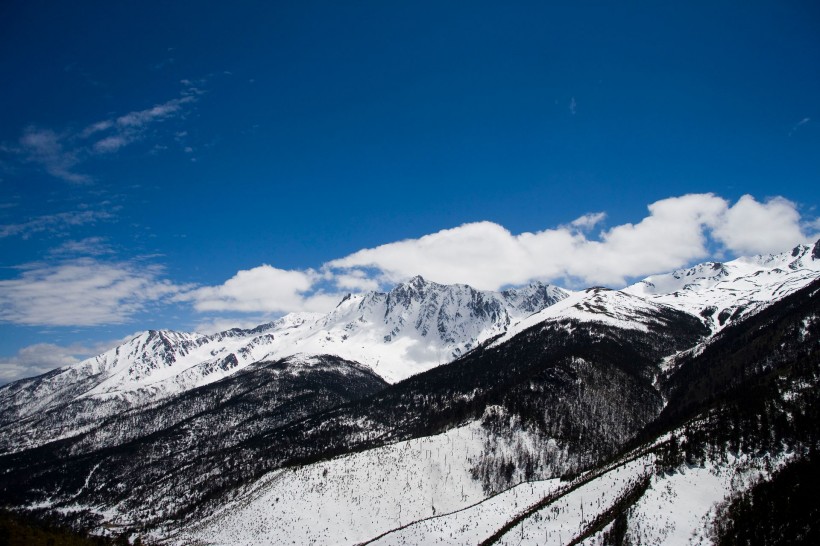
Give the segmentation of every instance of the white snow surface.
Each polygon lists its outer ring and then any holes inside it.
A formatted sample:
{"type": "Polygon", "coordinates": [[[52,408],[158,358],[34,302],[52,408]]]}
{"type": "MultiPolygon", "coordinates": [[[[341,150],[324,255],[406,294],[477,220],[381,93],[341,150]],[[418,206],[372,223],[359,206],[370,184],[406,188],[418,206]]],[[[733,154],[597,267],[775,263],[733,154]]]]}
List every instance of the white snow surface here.
{"type": "Polygon", "coordinates": [[[647,331],[648,325],[662,321],[657,315],[669,306],[621,291],[602,288],[592,288],[572,293],[564,299],[551,306],[529,316],[515,323],[501,336],[491,343],[495,346],[504,343],[530,327],[543,323],[567,320],[575,320],[581,322],[594,322],[625,329],[647,331]]]}
{"type": "Polygon", "coordinates": [[[576,539],[581,537],[598,516],[616,504],[619,499],[653,471],[653,456],[646,455],[618,466],[558,498],[520,522],[501,537],[497,544],[508,545],[520,545],[567,544],[576,539]]]}
{"type": "Polygon", "coordinates": [[[596,322],[628,329],[646,330],[662,309],[670,307],[704,317],[715,333],[731,322],[805,286],[820,275],[820,242],[814,247],[801,245],[786,253],[737,259],[726,263],[711,262],[661,275],[651,276],[620,291],[595,288],[574,292],[538,283],[523,288],[499,292],[479,291],[465,285],[440,285],[417,277],[385,293],[373,292],[348,296],[329,314],[295,313],[251,330],[230,330],[210,335],[164,331],[148,331],[110,351],[43,376],[0,387],[0,406],[15,408],[20,419],[74,399],[121,399],[132,408],[219,380],[257,361],[278,359],[294,355],[335,355],[367,366],[391,383],[456,359],[491,337],[496,345],[541,322],[571,319],[596,322]]]}
{"type": "MultiPolygon", "coordinates": [[[[582,538],[585,546],[600,546],[615,514],[605,514],[646,479],[649,487],[627,511],[628,535],[635,544],[712,545],[711,530],[717,507],[733,493],[746,490],[758,481],[768,479],[789,460],[789,455],[739,458],[727,453],[723,462],[706,462],[702,467],[683,464],[672,472],[657,473],[654,454],[636,451],[600,470],[583,474],[569,482],[555,479],[522,483],[488,498],[468,471],[478,456],[486,434],[477,422],[438,435],[411,440],[298,468],[272,472],[245,489],[196,526],[173,532],[168,543],[212,545],[295,544],[364,544],[403,546],[434,544],[467,546],[483,542],[510,521],[525,516],[496,542],[505,545],[563,545],[582,538]],[[596,524],[605,523],[604,529],[593,533],[596,524]],[[548,499],[537,511],[536,504],[548,499]]],[[[162,530],[156,537],[169,538],[162,530]]]]}
{"type": "Polygon", "coordinates": [[[296,354],[318,355],[331,354],[368,366],[391,383],[450,361],[471,349],[484,340],[505,331],[511,322],[564,298],[569,294],[561,288],[535,283],[523,288],[501,292],[479,291],[465,285],[440,285],[417,277],[387,293],[373,292],[348,296],[329,314],[295,313],[251,330],[230,330],[210,335],[162,330],[145,332],[116,348],[71,366],[42,381],[39,387],[43,394],[51,387],[59,388],[69,378],[98,376],[95,386],[81,395],[87,397],[115,396],[146,388],[158,396],[171,394],[219,380],[253,362],[281,358],[296,354]],[[224,358],[235,357],[238,362],[219,367],[224,358]]]}
{"type": "Polygon", "coordinates": [[[501,537],[497,544],[514,545],[561,545],[587,536],[580,544],[588,546],[602,546],[606,529],[611,528],[611,522],[598,532],[590,534],[597,517],[616,504],[617,500],[643,479],[649,478],[649,486],[643,494],[627,511],[627,536],[632,544],[712,545],[713,541],[712,525],[719,505],[735,493],[744,491],[759,481],[770,479],[773,472],[787,463],[791,455],[752,457],[727,454],[722,462],[708,461],[701,466],[683,464],[672,472],[656,473],[654,467],[655,456],[650,453],[614,466],[607,472],[558,498],[520,522],[501,537]]]}
{"type": "Polygon", "coordinates": [[[729,324],[731,320],[720,321],[718,317],[724,312],[727,317],[737,311],[739,316],[745,316],[804,287],[820,276],[820,260],[817,256],[820,245],[819,241],[815,246],[799,245],[788,252],[739,258],[725,263],[709,262],[664,274],[654,275],[625,288],[623,292],[676,308],[697,315],[708,315],[714,333],[729,324]]]}
{"type": "Polygon", "coordinates": [[[536,282],[526,287],[501,292],[479,291],[465,285],[440,285],[417,277],[385,293],[374,292],[347,296],[330,314],[294,313],[251,330],[234,329],[210,335],[162,330],[145,332],[117,347],[100,355],[42,376],[0,387],[0,406],[17,408],[17,418],[24,418],[55,405],[82,399],[121,399],[133,407],[152,402],[219,380],[255,362],[273,360],[295,355],[334,355],[366,365],[390,383],[451,361],[487,339],[504,332],[512,322],[565,298],[569,292],[536,282]]]}
{"type": "Polygon", "coordinates": [[[789,458],[782,456],[766,461],[765,458],[736,457],[727,453],[727,463],[706,462],[702,467],[683,465],[673,473],[653,476],[651,486],[629,513],[627,534],[633,543],[653,544],[708,545],[713,543],[712,526],[716,513],[716,507],[734,492],[745,491],[758,481],[769,479],[773,471],[782,466],[789,458]]]}
{"type": "Polygon", "coordinates": [[[456,511],[486,498],[479,481],[473,479],[469,470],[482,452],[485,434],[480,424],[476,422],[438,435],[406,441],[292,469],[279,470],[269,473],[222,506],[216,513],[195,526],[182,530],[172,537],[171,544],[279,545],[284,544],[357,544],[404,525],[439,514],[456,511]]]}
{"type": "Polygon", "coordinates": [[[523,483],[466,509],[423,520],[401,529],[396,530],[372,542],[372,544],[381,546],[431,544],[454,545],[475,545],[490,536],[507,521],[516,515],[567,484],[556,477],[556,479],[523,483]]]}

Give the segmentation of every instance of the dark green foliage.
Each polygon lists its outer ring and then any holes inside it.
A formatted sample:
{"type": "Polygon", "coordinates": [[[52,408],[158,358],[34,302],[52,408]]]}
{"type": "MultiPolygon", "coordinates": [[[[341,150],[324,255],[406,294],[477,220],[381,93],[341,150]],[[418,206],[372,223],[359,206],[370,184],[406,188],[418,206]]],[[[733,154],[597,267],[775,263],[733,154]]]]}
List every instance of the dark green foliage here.
{"type": "Polygon", "coordinates": [[[666,382],[669,404],[658,418],[634,444],[671,430],[681,430],[680,439],[676,436],[657,450],[659,472],[670,471],[682,464],[697,465],[707,460],[720,461],[730,452],[766,458],[789,451],[794,462],[776,474],[771,481],[759,483],[747,492],[736,494],[721,507],[714,523],[717,544],[728,546],[755,545],[820,544],[820,504],[816,489],[820,478],[820,387],[820,308],[820,280],[756,315],[724,331],[700,354],[686,360],[666,382]]]}
{"type": "Polygon", "coordinates": [[[677,435],[673,434],[669,441],[658,446],[655,451],[657,457],[655,462],[658,473],[664,473],[671,472],[678,468],[685,460],[684,452],[681,446],[680,441],[677,435]]]}
{"type": "Polygon", "coordinates": [[[727,451],[755,454],[791,449],[807,449],[820,444],[820,390],[815,387],[820,379],[820,321],[810,318],[820,316],[820,280],[744,321],[725,330],[700,354],[686,359],[664,383],[669,403],[657,420],[636,440],[635,445],[664,432],[687,425],[680,448],[687,463],[698,464],[706,457],[719,456],[727,451]]]}
{"type": "Polygon", "coordinates": [[[615,519],[611,528],[603,534],[603,546],[626,546],[628,543],[626,537],[626,533],[628,528],[626,511],[622,511],[615,519]]]}
{"type": "Polygon", "coordinates": [[[111,546],[121,544],[129,544],[127,537],[123,536],[117,539],[106,537],[90,535],[86,529],[76,529],[47,517],[37,517],[0,510],[0,546],[111,546]]]}
{"type": "Polygon", "coordinates": [[[715,523],[716,544],[720,546],[783,545],[820,545],[820,497],[816,488],[820,481],[820,454],[816,452],[807,458],[794,462],[775,474],[771,481],[759,483],[745,493],[735,496],[720,507],[715,523]]]}
{"type": "Polygon", "coordinates": [[[275,362],[259,362],[223,380],[182,394],[159,405],[112,418],[87,434],[16,454],[0,457],[0,465],[6,472],[0,478],[0,496],[7,505],[22,505],[40,495],[71,498],[81,490],[82,495],[73,500],[91,499],[95,502],[115,502],[126,496],[141,500],[133,505],[134,520],[143,522],[168,515],[151,497],[164,494],[184,496],[185,488],[192,488],[194,495],[207,494],[209,478],[191,467],[202,457],[219,458],[228,470],[234,468],[234,461],[222,458],[224,454],[250,437],[384,388],[386,383],[370,371],[336,357],[323,357],[322,361],[291,375],[279,373],[288,366],[287,359],[275,362]]]}

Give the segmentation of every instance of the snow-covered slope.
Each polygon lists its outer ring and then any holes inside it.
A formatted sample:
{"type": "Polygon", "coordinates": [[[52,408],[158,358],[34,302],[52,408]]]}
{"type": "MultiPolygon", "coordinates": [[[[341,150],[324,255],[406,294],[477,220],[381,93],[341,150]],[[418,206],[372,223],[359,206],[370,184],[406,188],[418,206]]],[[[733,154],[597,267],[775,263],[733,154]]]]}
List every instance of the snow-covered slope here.
{"type": "Polygon", "coordinates": [[[244,490],[198,525],[182,529],[163,529],[157,534],[176,544],[230,545],[279,544],[368,544],[410,546],[425,544],[476,545],[493,537],[509,522],[519,521],[497,537],[497,544],[604,544],[603,535],[610,529],[616,513],[630,507],[626,531],[635,544],[664,544],[711,543],[708,535],[717,503],[767,476],[783,462],[778,459],[725,455],[721,462],[709,462],[700,467],[683,464],[670,472],[658,469],[653,452],[629,453],[622,459],[568,481],[557,479],[524,482],[489,498],[470,476],[470,467],[479,456],[486,432],[476,423],[435,436],[407,441],[290,470],[272,472],[244,490]]]}
{"type": "Polygon", "coordinates": [[[702,317],[708,322],[713,331],[718,331],[730,323],[805,286],[820,275],[820,240],[814,246],[800,245],[788,252],[739,258],[725,263],[709,262],[666,274],[654,275],[624,289],[624,292],[677,308],[702,317]]]}
{"type": "Polygon", "coordinates": [[[210,335],[164,331],[148,331],[103,354],[41,376],[0,387],[0,428],[13,423],[20,429],[20,421],[47,411],[74,404],[75,425],[48,430],[31,429],[25,434],[41,443],[83,432],[107,416],[155,402],[220,380],[256,362],[276,360],[294,355],[333,355],[366,365],[391,383],[452,360],[488,338],[504,332],[512,322],[564,299],[568,293],[556,287],[535,283],[523,288],[501,292],[479,291],[465,285],[441,285],[416,277],[386,293],[375,292],[348,296],[329,314],[296,313],[250,330],[234,329],[210,335]]]}
{"type": "Polygon", "coordinates": [[[171,542],[179,544],[277,545],[282,544],[357,544],[394,529],[437,514],[448,513],[479,502],[486,497],[479,482],[472,478],[470,470],[482,451],[486,433],[477,422],[439,435],[402,442],[297,468],[271,472],[237,495],[210,517],[193,527],[179,530],[171,542]]]}
{"type": "Polygon", "coordinates": [[[566,298],[569,293],[557,287],[535,283],[523,288],[500,292],[480,291],[466,285],[443,285],[427,281],[418,276],[386,293],[371,293],[348,296],[329,314],[307,327],[279,336],[278,342],[271,345],[271,357],[302,352],[312,354],[332,354],[367,365],[389,382],[394,382],[453,360],[487,339],[502,333],[514,322],[566,298]]]}
{"type": "Polygon", "coordinates": [[[183,391],[218,380],[255,361],[274,359],[301,353],[310,355],[331,354],[367,365],[387,380],[393,382],[452,360],[486,339],[505,331],[512,322],[555,303],[569,295],[565,290],[536,282],[524,288],[501,292],[479,291],[465,285],[441,285],[416,277],[386,293],[375,292],[347,296],[330,314],[295,313],[251,330],[234,329],[211,335],[165,331],[148,331],[120,346],[98,356],[44,375],[0,388],[0,405],[7,409],[9,405],[25,407],[28,413],[37,411],[68,388],[72,396],[103,398],[140,392],[140,396],[154,398],[183,391]],[[87,378],[94,380],[78,389],[75,385],[87,378]],[[31,396],[19,396],[27,390],[31,396]]]}
{"type": "Polygon", "coordinates": [[[212,335],[151,331],[86,362],[0,388],[0,490],[14,507],[36,506],[64,514],[86,511],[114,528],[136,530],[177,544],[376,543],[388,544],[567,543],[588,545],[610,543],[616,532],[643,543],[708,543],[717,503],[745,488],[816,438],[819,280],[819,244],[783,254],[704,265],[651,278],[622,291],[596,288],[571,293],[543,285],[502,292],[482,292],[463,285],[443,286],[416,278],[388,292],[348,296],[328,315],[291,315],[251,330],[232,330],[212,335]],[[372,370],[393,380],[429,370],[396,385],[387,385],[372,370]],[[736,401],[749,385],[760,387],[752,396],[736,401]],[[658,367],[673,354],[680,356],[676,366],[658,367]]]}
{"type": "Polygon", "coordinates": [[[47,409],[82,400],[92,400],[118,406],[131,407],[150,402],[219,380],[252,363],[263,359],[270,351],[270,346],[279,335],[308,325],[317,319],[319,315],[301,314],[287,316],[275,322],[250,330],[231,330],[211,335],[151,330],[138,335],[127,342],[96,357],[29,379],[23,380],[0,387],[0,426],[37,414],[47,409]]]}
{"type": "Polygon", "coordinates": [[[527,317],[511,325],[504,334],[492,342],[492,345],[497,346],[508,341],[530,327],[543,323],[570,321],[597,323],[618,328],[646,332],[652,325],[666,325],[673,317],[669,314],[673,309],[669,306],[627,293],[628,292],[596,287],[572,293],[559,302],[527,317]]]}

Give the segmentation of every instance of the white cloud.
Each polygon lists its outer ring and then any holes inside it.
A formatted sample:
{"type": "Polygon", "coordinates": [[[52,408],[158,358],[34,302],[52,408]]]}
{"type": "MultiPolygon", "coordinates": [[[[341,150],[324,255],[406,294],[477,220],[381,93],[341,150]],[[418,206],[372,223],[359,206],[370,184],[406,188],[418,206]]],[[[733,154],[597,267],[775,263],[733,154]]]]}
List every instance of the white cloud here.
{"type": "Polygon", "coordinates": [[[378,290],[379,284],[377,280],[368,277],[366,272],[354,269],[348,272],[337,275],[333,278],[337,286],[342,289],[349,289],[355,291],[373,291],[378,290]]]}
{"type": "MultiPolygon", "coordinates": [[[[324,264],[319,270],[287,270],[265,265],[240,271],[220,285],[199,287],[181,286],[162,279],[161,269],[130,262],[103,262],[89,257],[63,261],[54,265],[34,264],[21,268],[18,278],[0,281],[0,320],[19,324],[82,325],[120,323],[152,304],[165,301],[190,303],[197,312],[211,316],[228,313],[243,314],[243,322],[251,315],[263,322],[280,313],[296,311],[329,312],[346,292],[376,290],[419,274],[431,280],[448,284],[461,283],[492,290],[537,280],[580,286],[600,284],[618,287],[635,278],[682,267],[710,257],[710,253],[751,254],[784,251],[809,238],[794,203],[779,197],[760,202],[747,195],[734,204],[714,194],[693,194],[664,199],[648,205],[648,214],[636,223],[624,223],[592,234],[605,218],[604,212],[588,213],[567,224],[539,231],[514,234],[495,222],[477,222],[359,251],[324,264]]],[[[51,256],[101,255],[108,251],[102,239],[91,238],[64,243],[51,256]]],[[[59,220],[43,220],[25,229],[32,230],[59,220]]],[[[6,231],[23,233],[19,227],[6,231]]],[[[224,319],[235,325],[238,319],[224,319]]]]}
{"type": "Polygon", "coordinates": [[[805,117],[795,124],[791,129],[788,134],[790,138],[799,128],[808,123],[812,120],[808,117],[805,117]]]}
{"type": "Polygon", "coordinates": [[[68,366],[90,357],[98,355],[131,339],[133,334],[121,339],[99,342],[92,345],[73,344],[68,346],[64,346],[48,343],[39,343],[21,348],[16,354],[9,357],[0,357],[0,384],[6,383],[20,379],[40,375],[53,369],[68,366]]]}
{"type": "Polygon", "coordinates": [[[583,231],[588,231],[603,221],[607,214],[603,212],[598,212],[596,213],[588,213],[572,221],[570,225],[583,231]]]}
{"type": "Polygon", "coordinates": [[[192,301],[196,310],[202,312],[216,312],[233,311],[251,313],[267,313],[301,311],[328,311],[340,300],[340,295],[315,292],[315,284],[322,277],[312,270],[303,271],[278,269],[269,265],[263,265],[247,270],[242,270],[221,285],[204,287],[182,294],[177,298],[181,301],[192,301]]]}
{"type": "Polygon", "coordinates": [[[53,256],[98,256],[113,253],[113,249],[107,244],[105,239],[101,237],[89,237],[78,240],[70,240],[66,241],[59,246],[49,251],[49,254],[53,256]]]}
{"type": "Polygon", "coordinates": [[[87,183],[93,181],[89,175],[77,172],[77,168],[91,157],[114,153],[131,144],[144,139],[150,125],[176,117],[184,116],[186,106],[196,101],[202,91],[194,87],[189,87],[182,91],[179,97],[164,102],[143,110],[132,111],[117,117],[98,121],[90,124],[81,131],[67,131],[57,132],[49,128],[27,127],[15,146],[3,146],[2,150],[8,152],[26,162],[36,164],[52,176],[74,183],[87,183]]]}
{"type": "Polygon", "coordinates": [[[745,254],[776,253],[788,248],[798,242],[805,240],[800,225],[800,216],[794,203],[779,197],[771,199],[763,203],[757,202],[751,195],[744,195],[736,204],[727,211],[723,220],[715,229],[713,233],[714,237],[734,253],[745,254]]]}
{"type": "Polygon", "coordinates": [[[584,215],[567,226],[530,233],[513,234],[500,225],[489,222],[472,223],[420,237],[362,250],[326,264],[325,268],[341,278],[353,269],[375,268],[384,282],[394,282],[419,274],[442,283],[466,283],[484,289],[497,289],[506,285],[522,284],[535,279],[550,281],[570,280],[582,285],[603,284],[614,286],[622,285],[629,279],[678,268],[708,257],[709,235],[733,253],[759,253],[785,250],[808,239],[800,230],[799,215],[793,203],[779,197],[760,204],[748,195],[732,206],[724,199],[712,194],[692,194],[660,200],[648,205],[649,215],[636,224],[629,223],[613,227],[596,238],[590,238],[582,232],[603,220],[603,213],[584,215]]]}
{"type": "Polygon", "coordinates": [[[22,348],[13,356],[5,358],[0,358],[0,385],[23,378],[39,375],[56,368],[71,365],[81,360],[64,348],[53,344],[41,343],[22,348]]]}
{"type": "Polygon", "coordinates": [[[265,315],[256,315],[249,317],[211,317],[196,324],[194,330],[199,333],[210,334],[221,332],[234,328],[251,329],[272,320],[271,316],[265,315]]]}
{"type": "Polygon", "coordinates": [[[67,135],[58,133],[49,129],[41,129],[30,125],[24,131],[19,140],[19,147],[9,150],[21,156],[24,161],[40,165],[46,172],[55,177],[77,184],[90,182],[91,178],[87,175],[74,171],[74,167],[80,163],[81,151],[66,145],[67,135]]]}
{"type": "Polygon", "coordinates": [[[810,233],[810,240],[816,240],[820,235],[820,217],[804,222],[804,229],[810,233]]]}
{"type": "Polygon", "coordinates": [[[101,220],[109,220],[115,217],[110,211],[85,209],[87,210],[70,211],[48,215],[39,216],[25,222],[13,224],[0,225],[0,238],[19,236],[25,239],[36,233],[47,231],[58,234],[62,233],[66,228],[88,224],[93,224],[101,220]]]}
{"type": "Polygon", "coordinates": [[[187,95],[182,97],[165,102],[144,110],[130,112],[117,118],[116,125],[120,127],[127,127],[140,128],[148,124],[168,118],[179,113],[183,105],[197,100],[191,95],[187,95]]]}
{"type": "Polygon", "coordinates": [[[130,143],[130,140],[123,135],[112,135],[104,138],[96,142],[93,146],[94,151],[101,153],[111,153],[116,151],[130,143]]]}
{"type": "Polygon", "coordinates": [[[112,263],[102,262],[89,258],[80,258],[51,265],[38,263],[20,267],[22,272],[16,279],[0,280],[0,321],[30,325],[81,326],[122,323],[126,321],[135,313],[144,309],[150,304],[172,296],[185,288],[159,278],[162,271],[158,266],[124,262],[112,263]]]}

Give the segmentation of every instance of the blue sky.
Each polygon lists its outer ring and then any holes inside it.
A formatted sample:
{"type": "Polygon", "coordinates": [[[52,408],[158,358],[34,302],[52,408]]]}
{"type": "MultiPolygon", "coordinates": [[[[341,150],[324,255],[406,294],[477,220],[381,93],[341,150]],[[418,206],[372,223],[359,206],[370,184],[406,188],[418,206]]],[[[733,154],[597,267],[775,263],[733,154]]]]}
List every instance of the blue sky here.
{"type": "Polygon", "coordinates": [[[202,2],[69,3],[6,1],[0,11],[0,269],[0,382],[85,357],[136,331],[151,328],[195,329],[260,322],[289,311],[327,309],[346,291],[387,287],[417,272],[440,282],[466,282],[490,289],[538,279],[567,286],[620,285],[638,277],[704,260],[781,249],[816,236],[820,165],[820,8],[815,2],[646,3],[528,3],[262,2],[207,6],[202,2]]]}

